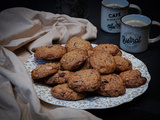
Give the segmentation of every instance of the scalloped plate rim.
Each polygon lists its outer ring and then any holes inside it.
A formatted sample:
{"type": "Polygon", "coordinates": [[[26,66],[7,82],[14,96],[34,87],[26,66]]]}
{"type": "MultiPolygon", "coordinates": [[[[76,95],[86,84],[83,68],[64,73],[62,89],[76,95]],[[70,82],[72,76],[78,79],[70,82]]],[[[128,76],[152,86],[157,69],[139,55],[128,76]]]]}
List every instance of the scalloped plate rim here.
{"type": "MultiPolygon", "coordinates": [[[[52,96],[51,97],[52,101],[46,99],[43,94],[40,94],[39,96],[38,92],[40,92],[35,88],[38,87],[42,87],[42,85],[41,84],[37,85],[33,83],[33,86],[35,90],[37,95],[41,100],[53,105],[62,106],[78,109],[103,109],[115,107],[125,103],[130,102],[134,99],[143,94],[148,88],[149,83],[151,79],[151,77],[149,73],[146,65],[140,60],[133,55],[122,50],[121,49],[122,53],[123,58],[124,57],[123,55],[127,55],[129,56],[138,62],[140,62],[143,66],[145,69],[147,76],[147,82],[146,84],[141,86],[137,88],[128,88],[127,87],[126,92],[130,89],[131,90],[140,88],[144,87],[141,92],[140,92],[136,95],[133,97],[128,98],[130,99],[123,98],[124,101],[122,101],[122,97],[127,95],[127,93],[124,94],[124,95],[117,97],[112,97],[96,96],[92,97],[83,99],[84,100],[74,101],[70,101],[58,99],[52,96]],[[113,104],[115,105],[108,104],[108,106],[99,106],[97,105],[96,107],[92,107],[92,104],[95,104],[95,102],[98,102],[94,100],[94,98],[102,99],[103,100],[104,98],[107,99],[119,99],[119,97],[121,102],[117,104],[113,104]],[[85,104],[81,106],[77,105],[78,106],[74,105],[74,106],[70,104],[74,104],[78,103],[81,104],[81,102],[84,103],[89,102],[89,105],[87,106],[85,106],[85,104]],[[87,100],[89,99],[93,99],[92,101],[87,100]],[[62,104],[63,102],[65,104],[62,104]],[[54,104],[53,102],[54,100],[54,104]],[[60,102],[61,104],[59,104],[60,102]]],[[[29,72],[30,73],[29,67],[33,67],[32,66],[33,65],[34,67],[37,65],[32,64],[30,64],[32,65],[28,67],[26,66],[29,64],[28,61],[32,59],[33,59],[35,63],[35,60],[33,54],[32,54],[24,64],[27,69],[29,72]]],[[[97,44],[92,44],[93,47],[97,46],[97,44]]],[[[63,47],[66,44],[62,44],[63,47]]],[[[100,102],[104,103],[101,101],[97,101],[100,102]]],[[[44,87],[48,87],[48,88],[50,87],[46,86],[44,87]]],[[[133,60],[131,59],[130,59],[131,61],[133,60]]],[[[106,102],[108,100],[104,101],[106,102]]],[[[40,58],[39,60],[41,61],[40,58]]],[[[43,63],[43,60],[42,61],[43,63]]],[[[51,93],[50,94],[51,96],[51,93]]]]}

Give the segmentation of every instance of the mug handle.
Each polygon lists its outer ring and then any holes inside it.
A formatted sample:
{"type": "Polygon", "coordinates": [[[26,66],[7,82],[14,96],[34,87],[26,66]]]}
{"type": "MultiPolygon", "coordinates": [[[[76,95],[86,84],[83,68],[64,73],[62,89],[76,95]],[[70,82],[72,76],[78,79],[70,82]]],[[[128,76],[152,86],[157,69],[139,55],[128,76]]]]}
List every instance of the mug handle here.
{"type": "MultiPolygon", "coordinates": [[[[149,38],[149,43],[153,43],[159,41],[160,39],[160,33],[157,37],[150,39],[149,38]]],[[[160,27],[160,23],[156,21],[152,21],[152,25],[156,25],[160,27]]]]}
{"type": "Polygon", "coordinates": [[[137,9],[139,12],[139,14],[142,14],[142,11],[140,7],[134,4],[130,4],[129,7],[130,8],[137,9]]]}

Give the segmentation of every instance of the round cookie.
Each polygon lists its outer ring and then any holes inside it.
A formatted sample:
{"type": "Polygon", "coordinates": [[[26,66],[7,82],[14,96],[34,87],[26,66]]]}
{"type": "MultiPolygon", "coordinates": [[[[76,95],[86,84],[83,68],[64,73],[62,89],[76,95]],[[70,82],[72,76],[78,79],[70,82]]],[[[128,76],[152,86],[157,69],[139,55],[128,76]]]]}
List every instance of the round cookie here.
{"type": "Polygon", "coordinates": [[[95,69],[96,69],[102,74],[107,74],[112,73],[114,72],[116,68],[116,64],[114,60],[113,56],[103,51],[99,52],[101,51],[94,51],[92,55],[91,55],[89,59],[90,61],[91,66],[95,69]]]}
{"type": "Polygon", "coordinates": [[[58,71],[59,67],[57,64],[53,63],[46,63],[38,66],[34,69],[33,69],[31,73],[32,79],[38,79],[46,77],[56,73],[58,71]]]}
{"type": "Polygon", "coordinates": [[[121,71],[120,76],[124,82],[127,88],[131,88],[138,87],[146,83],[147,79],[146,78],[141,76],[141,72],[138,70],[130,70],[126,71],[122,72],[121,71]]]}
{"type": "Polygon", "coordinates": [[[85,40],[80,37],[73,37],[67,41],[65,47],[67,50],[67,52],[70,51],[77,49],[77,48],[85,50],[92,50],[93,48],[90,42],[85,40]]]}
{"type": "Polygon", "coordinates": [[[72,89],[78,92],[82,92],[87,91],[92,92],[99,88],[100,84],[100,75],[98,71],[94,69],[84,69],[86,70],[81,70],[73,73],[69,76],[68,81],[68,86],[72,89]]]}
{"type": "Polygon", "coordinates": [[[69,75],[70,75],[70,71],[63,71],[59,70],[59,71],[47,80],[44,82],[47,84],[62,84],[67,83],[69,75]]]}
{"type": "Polygon", "coordinates": [[[87,59],[88,57],[88,52],[85,50],[78,49],[68,52],[61,58],[60,63],[62,69],[65,70],[73,70],[77,69],[83,65],[87,59]]]}
{"type": "Polygon", "coordinates": [[[85,98],[86,94],[85,96],[85,93],[80,93],[76,92],[68,87],[68,84],[61,84],[57,85],[51,89],[51,94],[55,97],[59,99],[67,100],[71,100],[74,101],[79,100],[85,98]]]}
{"type": "Polygon", "coordinates": [[[93,50],[95,51],[99,50],[97,51],[104,51],[114,56],[116,55],[121,56],[122,54],[122,53],[117,45],[111,44],[99,44],[99,45],[94,47],[93,50]]]}
{"type": "Polygon", "coordinates": [[[132,69],[132,65],[131,61],[123,57],[119,56],[114,56],[114,58],[116,65],[116,71],[122,72],[127,70],[131,70],[132,69]]]}
{"type": "Polygon", "coordinates": [[[97,93],[98,93],[104,96],[117,97],[121,95],[125,94],[126,90],[126,89],[125,85],[123,81],[119,75],[113,73],[113,74],[106,75],[102,75],[101,78],[101,84],[98,90],[97,89],[97,93]]]}
{"type": "Polygon", "coordinates": [[[55,45],[50,45],[42,46],[35,51],[34,57],[41,59],[52,60],[60,59],[66,52],[66,48],[62,46],[59,44],[53,44],[55,45]]]}

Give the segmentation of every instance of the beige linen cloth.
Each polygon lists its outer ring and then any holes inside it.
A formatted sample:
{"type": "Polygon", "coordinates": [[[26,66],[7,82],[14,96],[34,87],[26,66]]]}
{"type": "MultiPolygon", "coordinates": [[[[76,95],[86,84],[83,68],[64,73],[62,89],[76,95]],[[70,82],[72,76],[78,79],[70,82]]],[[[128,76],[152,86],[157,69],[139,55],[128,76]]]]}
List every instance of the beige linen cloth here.
{"type": "Polygon", "coordinates": [[[35,91],[32,85],[32,81],[27,72],[23,64],[31,54],[30,53],[34,52],[37,48],[43,45],[51,44],[55,41],[60,43],[64,43],[71,37],[76,35],[88,40],[91,39],[96,38],[97,33],[97,29],[87,20],[78,18],[74,18],[64,15],[55,14],[47,12],[37,11],[25,8],[12,8],[5,10],[0,13],[0,75],[0,120],[62,120],[96,120],[100,119],[85,110],[80,110],[63,107],[52,105],[40,100],[37,96],[35,91]]]}

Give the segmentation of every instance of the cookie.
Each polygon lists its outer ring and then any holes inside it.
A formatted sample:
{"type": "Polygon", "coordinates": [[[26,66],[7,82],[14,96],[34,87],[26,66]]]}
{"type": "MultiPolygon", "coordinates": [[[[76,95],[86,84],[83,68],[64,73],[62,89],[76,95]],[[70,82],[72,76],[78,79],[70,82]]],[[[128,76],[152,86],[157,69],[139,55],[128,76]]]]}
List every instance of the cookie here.
{"type": "Polygon", "coordinates": [[[75,91],[80,92],[82,92],[87,91],[92,92],[99,88],[100,84],[100,75],[98,71],[94,69],[85,69],[87,70],[83,70],[77,71],[71,74],[68,79],[68,86],[75,91]]]}
{"type": "Polygon", "coordinates": [[[122,56],[122,51],[120,49],[119,51],[116,55],[115,53],[115,56],[122,56]]]}
{"type": "Polygon", "coordinates": [[[82,66],[82,67],[79,68],[79,70],[90,69],[92,68],[89,61],[89,57],[82,66]]]}
{"type": "Polygon", "coordinates": [[[56,73],[58,71],[59,67],[57,64],[53,63],[46,63],[38,66],[34,69],[33,69],[31,73],[32,79],[38,79],[46,77],[56,73]]]}
{"type": "Polygon", "coordinates": [[[100,95],[113,97],[117,97],[121,95],[125,94],[126,90],[126,89],[125,85],[123,81],[119,75],[113,73],[113,74],[106,75],[102,75],[101,78],[101,84],[99,88],[96,92],[100,94],[100,95]]]}
{"type": "Polygon", "coordinates": [[[114,56],[116,55],[121,56],[122,54],[122,53],[117,45],[111,44],[99,44],[99,45],[94,47],[93,50],[95,51],[99,50],[97,51],[104,51],[114,56]]]}
{"type": "Polygon", "coordinates": [[[102,52],[98,51],[94,51],[92,55],[91,55],[89,59],[90,61],[91,66],[95,69],[97,70],[102,74],[107,74],[112,73],[114,72],[116,68],[116,64],[112,55],[108,54],[107,52],[101,51],[102,52]]]}
{"type": "Polygon", "coordinates": [[[57,85],[51,89],[51,94],[55,97],[59,99],[67,100],[71,100],[74,101],[79,100],[85,98],[86,94],[84,93],[80,93],[76,92],[68,87],[68,84],[60,84],[58,85],[57,85]]]}
{"type": "Polygon", "coordinates": [[[70,71],[63,71],[59,70],[58,72],[44,82],[47,84],[62,84],[67,83],[69,75],[70,75],[70,71]]]}
{"type": "Polygon", "coordinates": [[[129,71],[122,72],[121,71],[120,76],[124,82],[127,88],[133,88],[138,87],[146,83],[147,79],[146,78],[141,76],[141,72],[138,70],[127,70],[129,71]]]}
{"type": "Polygon", "coordinates": [[[93,48],[90,42],[85,40],[80,37],[73,37],[67,41],[65,47],[67,50],[67,52],[77,49],[77,48],[85,50],[92,50],[93,48]]]}
{"type": "Polygon", "coordinates": [[[61,58],[60,63],[62,69],[65,70],[73,70],[77,69],[83,65],[87,59],[88,57],[88,52],[85,50],[78,49],[68,52],[61,58]]]}
{"type": "Polygon", "coordinates": [[[41,59],[52,60],[56,60],[61,58],[66,52],[66,48],[62,46],[59,44],[55,44],[53,45],[49,45],[43,46],[39,48],[35,51],[34,57],[41,59]]]}
{"type": "Polygon", "coordinates": [[[123,72],[124,71],[131,70],[132,69],[132,65],[131,61],[123,57],[119,56],[114,56],[114,58],[116,65],[116,71],[123,72]]]}
{"type": "Polygon", "coordinates": [[[88,58],[85,62],[83,66],[82,64],[82,67],[79,68],[79,70],[88,69],[92,69],[91,65],[90,64],[89,58],[90,56],[93,52],[92,50],[88,50],[88,58]]]}

